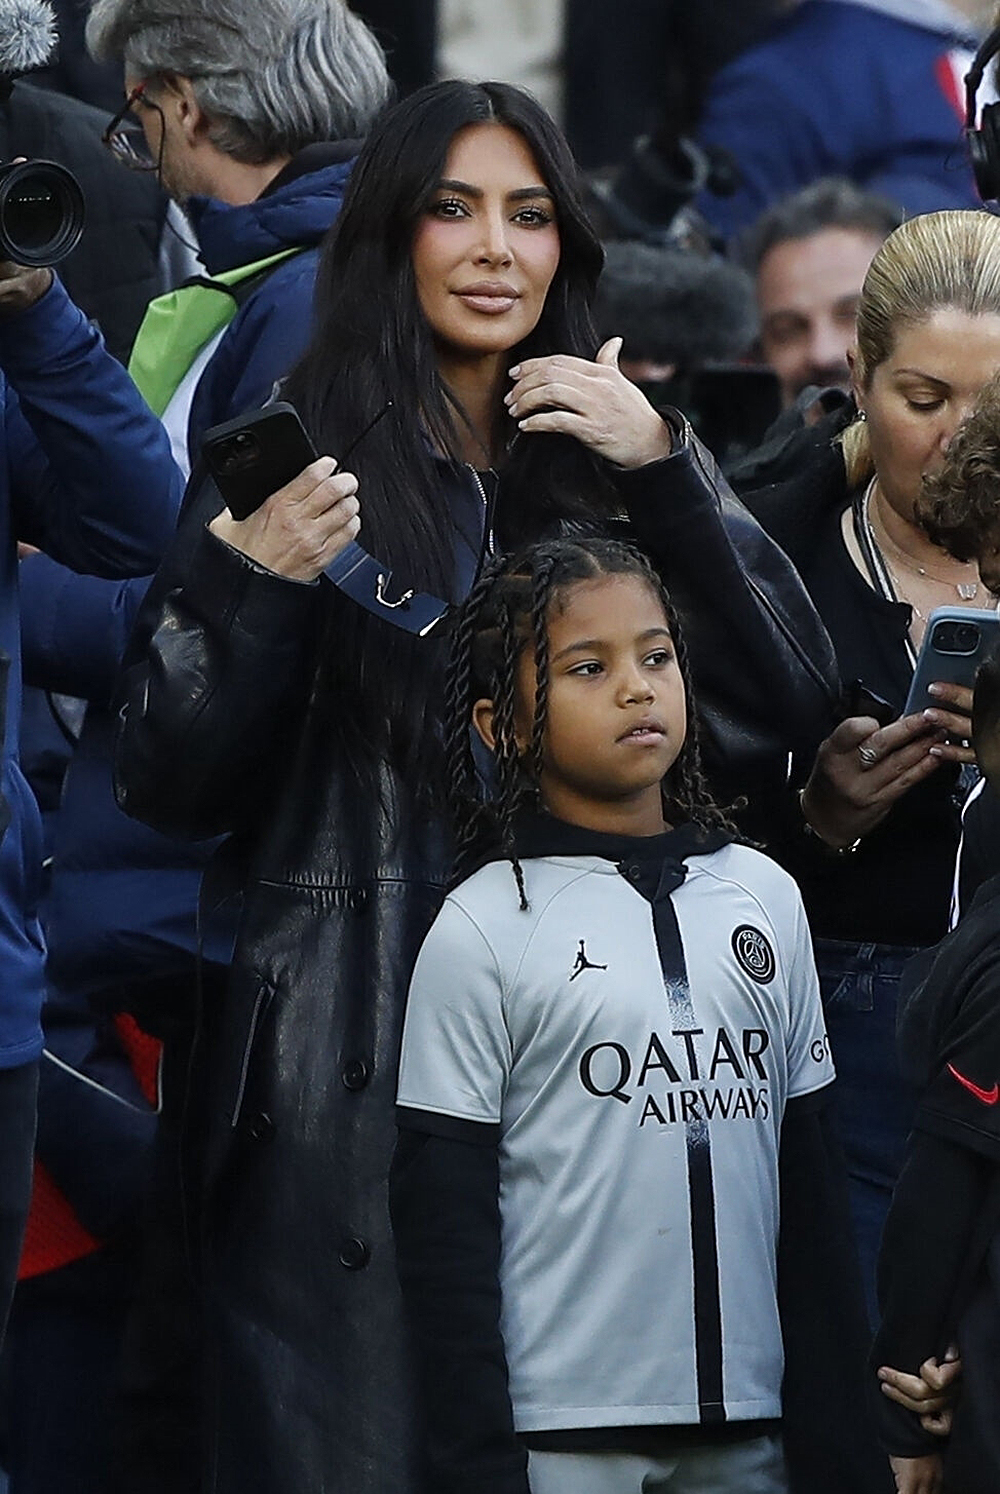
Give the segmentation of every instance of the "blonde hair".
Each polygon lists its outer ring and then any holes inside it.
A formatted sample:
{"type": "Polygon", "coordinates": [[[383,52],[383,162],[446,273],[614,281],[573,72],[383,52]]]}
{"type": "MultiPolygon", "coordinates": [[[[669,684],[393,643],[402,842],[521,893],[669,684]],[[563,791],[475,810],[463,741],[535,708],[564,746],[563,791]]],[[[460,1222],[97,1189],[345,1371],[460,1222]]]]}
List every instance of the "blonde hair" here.
{"type": "MultiPolygon", "coordinates": [[[[874,256],[863,283],[857,314],[857,379],[862,388],[869,387],[875,371],[891,354],[902,329],[925,322],[935,312],[948,307],[973,316],[1000,312],[1000,218],[982,210],[948,210],[917,216],[903,223],[886,239],[874,256]]],[[[849,487],[855,488],[874,474],[874,466],[866,424],[858,418],[844,432],[841,438],[849,487]]]]}

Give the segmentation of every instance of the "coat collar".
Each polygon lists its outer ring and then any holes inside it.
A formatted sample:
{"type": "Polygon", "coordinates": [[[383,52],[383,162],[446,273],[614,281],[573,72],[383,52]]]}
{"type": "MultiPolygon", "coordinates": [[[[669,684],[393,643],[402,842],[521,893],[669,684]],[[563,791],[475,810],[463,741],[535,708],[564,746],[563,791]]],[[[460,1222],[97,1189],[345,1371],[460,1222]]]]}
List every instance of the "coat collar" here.
{"type": "Polygon", "coordinates": [[[233,206],[208,197],[191,197],[185,207],[198,238],[201,258],[211,276],[266,257],[287,248],[316,246],[334,222],[342,202],[352,162],[339,160],[301,174],[292,170],[298,157],[284,170],[282,183],[275,182],[255,202],[233,206]]]}
{"type": "Polygon", "coordinates": [[[595,856],[618,865],[623,862],[652,863],[683,862],[691,857],[708,854],[729,843],[732,837],[722,831],[703,831],[688,821],[659,835],[640,837],[600,833],[560,820],[544,812],[526,811],[518,816],[515,831],[515,842],[518,855],[525,858],[552,856],[595,856]]]}

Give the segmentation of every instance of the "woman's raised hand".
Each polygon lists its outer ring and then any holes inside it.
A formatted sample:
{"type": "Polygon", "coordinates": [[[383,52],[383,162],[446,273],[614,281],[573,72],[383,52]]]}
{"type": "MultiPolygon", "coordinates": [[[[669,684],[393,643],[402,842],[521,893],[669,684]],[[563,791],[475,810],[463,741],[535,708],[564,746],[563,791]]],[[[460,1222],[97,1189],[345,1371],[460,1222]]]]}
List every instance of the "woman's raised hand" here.
{"type": "Polygon", "coordinates": [[[906,792],[940,766],[942,759],[930,751],[943,741],[945,733],[921,714],[912,714],[882,728],[872,717],[847,717],[821,745],[802,798],[802,813],[817,835],[837,850],[848,846],[874,828],[906,792]]]}
{"type": "Polygon", "coordinates": [[[509,371],[514,383],[504,402],[521,430],[569,434],[608,461],[624,468],[640,467],[669,455],[672,448],[671,430],[634,383],[628,380],[617,366],[623,339],[616,336],[603,344],[593,361],[561,354],[526,359],[509,371]]]}
{"type": "Polygon", "coordinates": [[[226,508],[210,523],[210,530],[220,539],[275,574],[300,582],[311,582],[320,576],[328,564],[356,537],[360,529],[358,481],[353,473],[337,472],[335,459],[322,456],[303,470],[294,480],[270,496],[259,509],[242,521],[234,519],[226,508]]]}

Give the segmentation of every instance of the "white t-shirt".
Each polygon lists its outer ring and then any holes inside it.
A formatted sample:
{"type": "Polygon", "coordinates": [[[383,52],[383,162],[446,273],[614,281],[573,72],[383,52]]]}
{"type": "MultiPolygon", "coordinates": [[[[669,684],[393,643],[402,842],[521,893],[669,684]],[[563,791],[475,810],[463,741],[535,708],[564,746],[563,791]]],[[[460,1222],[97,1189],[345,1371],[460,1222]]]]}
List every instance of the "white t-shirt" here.
{"type": "Polygon", "coordinates": [[[516,1428],[521,1432],[608,1426],[692,1424],[779,1417],[783,1359],[776,1300],[779,1134],[786,1101],[824,1088],[834,1078],[804,911],[794,882],[773,862],[746,847],[731,846],[690,858],[682,885],[651,903],[628,880],[634,869],[594,855],[548,856],[523,862],[530,910],[521,911],[508,862],[490,863],[447,898],[416,963],[405,1021],[398,1095],[404,1118],[415,1111],[499,1128],[502,1324],[516,1428]]]}

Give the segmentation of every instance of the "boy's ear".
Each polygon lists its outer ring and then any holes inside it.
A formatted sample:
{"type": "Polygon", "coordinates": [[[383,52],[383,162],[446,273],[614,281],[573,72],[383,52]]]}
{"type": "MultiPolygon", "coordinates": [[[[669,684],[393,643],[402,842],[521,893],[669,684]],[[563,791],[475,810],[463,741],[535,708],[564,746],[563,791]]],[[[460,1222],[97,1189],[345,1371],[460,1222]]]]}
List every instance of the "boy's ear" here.
{"type": "Polygon", "coordinates": [[[476,731],[486,746],[491,752],[495,750],[494,723],[494,708],[492,700],[484,698],[475,703],[472,713],[472,720],[476,731]]]}

